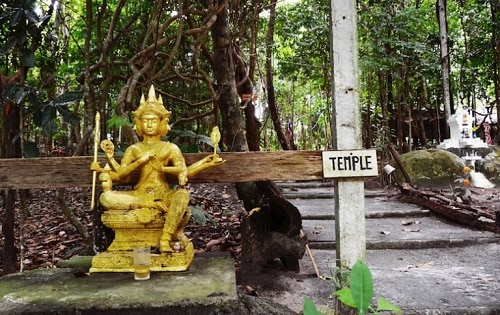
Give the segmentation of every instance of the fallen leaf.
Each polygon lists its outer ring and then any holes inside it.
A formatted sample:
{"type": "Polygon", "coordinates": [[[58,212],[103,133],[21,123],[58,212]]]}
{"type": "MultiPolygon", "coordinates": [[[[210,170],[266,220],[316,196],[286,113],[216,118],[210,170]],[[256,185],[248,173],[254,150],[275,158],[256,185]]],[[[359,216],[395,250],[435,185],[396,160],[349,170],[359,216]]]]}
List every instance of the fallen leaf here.
{"type": "Polygon", "coordinates": [[[420,228],[412,228],[414,229],[410,228],[406,228],[401,230],[404,232],[420,232],[420,228]]]}
{"type": "Polygon", "coordinates": [[[429,269],[433,267],[435,262],[431,261],[423,264],[416,265],[417,268],[422,269],[429,269]]]}
{"type": "Polygon", "coordinates": [[[256,290],[252,287],[250,286],[246,286],[245,288],[247,293],[254,296],[258,296],[259,295],[256,290]]]}

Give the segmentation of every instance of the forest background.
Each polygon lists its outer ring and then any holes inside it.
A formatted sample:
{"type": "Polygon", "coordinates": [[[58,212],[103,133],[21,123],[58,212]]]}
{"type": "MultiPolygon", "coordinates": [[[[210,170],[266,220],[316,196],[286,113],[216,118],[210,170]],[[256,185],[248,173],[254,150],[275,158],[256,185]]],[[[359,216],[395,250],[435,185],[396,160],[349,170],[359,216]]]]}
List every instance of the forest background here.
{"type": "MultiPolygon", "coordinates": [[[[110,137],[123,146],[138,141],[131,128],[131,113],[136,107],[140,97],[153,83],[172,113],[172,137],[184,144],[186,150],[197,150],[196,144],[215,125],[220,125],[224,136],[224,150],[242,150],[246,145],[235,144],[236,128],[244,129],[250,150],[307,149],[328,149],[331,145],[331,84],[329,2],[324,0],[280,1],[123,1],[46,1],[23,0],[3,2],[0,6],[0,76],[1,108],[3,112],[1,157],[7,157],[91,154],[93,142],[89,141],[96,111],[102,114],[101,135],[110,137]],[[243,120],[240,126],[227,127],[235,123],[232,111],[239,111],[243,120]]],[[[481,134],[481,122],[495,123],[498,119],[500,50],[498,2],[485,0],[451,1],[358,1],[358,22],[360,66],[360,99],[363,121],[363,145],[382,150],[390,140],[400,148],[412,138],[414,147],[435,146],[446,134],[447,102],[451,113],[458,107],[466,107],[470,112],[477,111],[477,135],[481,134]],[[449,54],[441,56],[443,27],[449,54]],[[439,20],[439,8],[446,8],[446,21],[439,20]]],[[[499,141],[497,128],[492,137],[499,141]]]]}
{"type": "MultiPolygon", "coordinates": [[[[0,3],[0,109],[3,115],[0,121],[1,158],[84,155],[92,155],[95,112],[101,113],[100,135],[113,140],[122,150],[138,139],[132,128],[132,113],[138,105],[140,97],[153,84],[172,114],[170,140],[180,145],[185,153],[203,150],[212,126],[219,126],[222,133],[222,151],[290,150],[319,150],[332,148],[332,118],[330,45],[330,2],[325,0],[220,0],[200,1],[98,0],[8,0],[0,3]]],[[[446,119],[460,106],[476,116],[475,134],[483,137],[484,122],[490,123],[495,143],[500,143],[500,130],[494,125],[498,121],[500,98],[500,3],[496,0],[358,0],[357,5],[360,78],[360,106],[363,128],[363,147],[377,149],[383,158],[386,154],[386,145],[392,141],[400,150],[432,147],[447,136],[446,119]]],[[[16,194],[7,192],[3,199],[6,209],[12,208],[16,194]]],[[[3,230],[8,226],[5,221],[14,213],[8,209],[4,215],[3,230]]]]}

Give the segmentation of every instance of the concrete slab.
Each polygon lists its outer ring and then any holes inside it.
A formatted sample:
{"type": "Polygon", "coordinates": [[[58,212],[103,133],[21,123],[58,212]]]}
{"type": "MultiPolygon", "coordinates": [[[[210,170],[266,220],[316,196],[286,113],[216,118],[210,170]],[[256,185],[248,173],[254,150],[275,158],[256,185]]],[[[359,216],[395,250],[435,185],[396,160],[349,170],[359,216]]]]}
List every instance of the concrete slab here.
{"type": "MultiPolygon", "coordinates": [[[[404,204],[393,201],[389,201],[385,198],[378,197],[374,198],[365,198],[365,206],[366,218],[386,217],[417,216],[424,216],[429,215],[430,211],[411,204],[404,204]]],[[[288,200],[298,208],[302,216],[303,220],[315,219],[320,220],[334,220],[334,198],[329,199],[325,198],[319,199],[299,199],[288,200]]]]}
{"type": "MultiPolygon", "coordinates": [[[[400,248],[412,249],[430,247],[437,247],[460,246],[479,243],[487,243],[500,242],[500,235],[491,232],[474,230],[466,227],[451,224],[443,221],[433,216],[416,218],[412,217],[406,218],[388,218],[366,219],[366,234],[367,248],[372,249],[400,248]]],[[[307,235],[311,247],[316,248],[320,247],[318,243],[331,246],[335,243],[335,225],[334,221],[328,220],[307,220],[303,222],[303,230],[307,235]]]]}
{"type": "Polygon", "coordinates": [[[442,249],[400,250],[368,251],[367,263],[371,268],[375,286],[376,295],[390,298],[390,300],[401,307],[405,314],[500,314],[500,261],[493,257],[499,257],[500,251],[500,244],[479,244],[472,246],[457,248],[448,248],[444,256],[442,249]]]}
{"type": "MultiPolygon", "coordinates": [[[[415,250],[369,250],[367,256],[367,264],[370,269],[374,283],[374,298],[384,297],[402,309],[405,315],[450,314],[500,314],[500,260],[491,258],[500,255],[500,243],[484,244],[462,248],[448,248],[444,256],[442,249],[435,248],[415,250]]],[[[321,275],[331,276],[331,271],[335,269],[335,251],[329,250],[313,250],[312,252],[321,275]]],[[[307,273],[314,272],[309,257],[304,257],[300,262],[302,272],[307,273]]]]}
{"type": "Polygon", "coordinates": [[[88,275],[80,273],[75,275],[70,268],[54,269],[41,269],[0,277],[0,314],[165,314],[237,314],[238,306],[234,260],[230,257],[204,257],[196,256],[188,271],[182,272],[152,272],[149,281],[135,281],[132,273],[95,273],[88,275]]]}

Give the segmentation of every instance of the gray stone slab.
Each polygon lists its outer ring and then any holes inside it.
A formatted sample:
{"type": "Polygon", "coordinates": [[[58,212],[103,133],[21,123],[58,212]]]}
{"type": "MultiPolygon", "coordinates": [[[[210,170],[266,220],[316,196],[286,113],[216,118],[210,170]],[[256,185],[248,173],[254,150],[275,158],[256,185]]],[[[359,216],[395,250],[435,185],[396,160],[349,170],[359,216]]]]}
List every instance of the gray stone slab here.
{"type": "Polygon", "coordinates": [[[302,222],[304,232],[307,236],[309,242],[331,242],[335,240],[335,222],[332,220],[306,220],[302,222]]]}
{"type": "MultiPolygon", "coordinates": [[[[405,315],[420,314],[500,314],[500,262],[498,258],[500,254],[500,243],[480,244],[473,246],[450,248],[445,250],[437,248],[414,250],[368,250],[367,255],[367,263],[371,271],[374,283],[375,298],[384,297],[402,309],[405,315]]],[[[330,276],[335,266],[335,250],[311,250],[321,275],[330,276]]],[[[309,258],[305,256],[300,262],[302,271],[306,273],[313,270],[312,265],[309,258]]]]}
{"type": "Polygon", "coordinates": [[[402,203],[396,201],[388,200],[384,197],[376,197],[374,198],[365,198],[365,210],[367,213],[374,212],[389,212],[394,211],[414,213],[423,212],[427,213],[429,211],[425,211],[421,208],[415,205],[402,203]]]}
{"type": "Polygon", "coordinates": [[[233,258],[228,257],[196,257],[187,272],[152,272],[149,281],[135,281],[132,273],[95,273],[88,275],[81,274],[77,277],[72,273],[70,268],[56,269],[41,269],[0,277],[0,314],[116,314],[120,313],[137,314],[237,314],[238,302],[233,258]]]}
{"type": "MultiPolygon", "coordinates": [[[[394,201],[388,200],[382,197],[377,197],[373,198],[365,198],[365,207],[366,217],[381,217],[415,215],[428,215],[430,210],[423,209],[417,206],[409,204],[405,204],[394,201]]],[[[303,199],[297,198],[288,200],[298,208],[304,219],[334,219],[334,199],[303,199]]]]}
{"type": "MultiPolygon", "coordinates": [[[[450,224],[439,219],[433,216],[414,218],[388,218],[366,219],[366,239],[368,248],[390,248],[396,246],[410,246],[410,248],[421,247],[426,243],[430,246],[443,247],[443,246],[462,245],[472,242],[486,243],[491,242],[500,242],[500,235],[491,232],[475,230],[460,226],[450,224]]],[[[334,221],[320,220],[303,220],[303,230],[307,234],[309,242],[335,242],[335,225],[334,221]]]]}
{"type": "Polygon", "coordinates": [[[395,218],[367,219],[366,239],[367,237],[368,248],[406,248],[410,249],[426,247],[434,247],[461,246],[469,244],[480,243],[496,242],[500,241],[499,235],[489,232],[470,229],[466,227],[450,224],[439,219],[433,216],[428,217],[412,218],[395,218]]]}
{"type": "Polygon", "coordinates": [[[438,314],[437,310],[441,310],[441,314],[500,314],[500,263],[498,259],[500,252],[500,244],[480,244],[473,246],[446,249],[446,253],[439,249],[427,249],[408,251],[389,250],[368,252],[368,263],[371,267],[377,295],[389,298],[393,302],[401,307],[406,315],[417,311],[423,314],[426,309],[433,311],[426,314],[438,314]]]}

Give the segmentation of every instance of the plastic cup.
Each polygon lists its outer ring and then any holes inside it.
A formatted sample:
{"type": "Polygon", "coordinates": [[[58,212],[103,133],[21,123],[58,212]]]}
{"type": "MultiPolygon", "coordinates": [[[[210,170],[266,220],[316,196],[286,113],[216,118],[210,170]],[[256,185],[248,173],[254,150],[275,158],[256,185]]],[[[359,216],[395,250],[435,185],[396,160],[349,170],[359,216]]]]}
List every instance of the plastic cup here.
{"type": "Polygon", "coordinates": [[[136,247],[133,252],[134,256],[134,280],[146,280],[150,279],[150,272],[151,256],[149,247],[136,247]]]}

